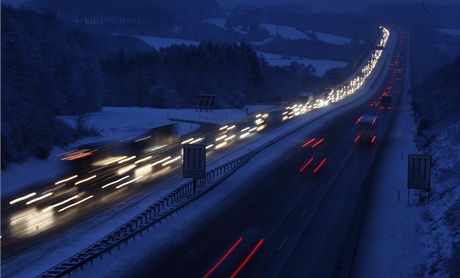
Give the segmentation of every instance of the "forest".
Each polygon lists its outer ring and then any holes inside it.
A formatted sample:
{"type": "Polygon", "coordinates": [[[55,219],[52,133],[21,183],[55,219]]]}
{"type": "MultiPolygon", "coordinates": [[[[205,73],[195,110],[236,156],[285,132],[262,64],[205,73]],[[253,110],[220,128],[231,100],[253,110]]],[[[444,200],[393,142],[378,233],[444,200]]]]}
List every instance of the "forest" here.
{"type": "Polygon", "coordinates": [[[56,145],[62,146],[95,132],[81,124],[77,130],[67,126],[55,117],[62,115],[85,115],[85,113],[98,111],[104,106],[179,107],[192,107],[196,94],[205,93],[216,95],[218,107],[241,107],[248,103],[286,100],[294,98],[303,90],[317,89],[327,83],[330,73],[321,78],[315,76],[314,68],[294,63],[287,67],[271,67],[246,43],[216,43],[206,42],[196,46],[177,45],[157,50],[142,46],[139,41],[115,36],[104,36],[83,31],[76,26],[62,20],[52,13],[2,6],[2,113],[2,168],[6,167],[9,162],[19,162],[30,156],[46,158],[51,148],[56,145]]]}

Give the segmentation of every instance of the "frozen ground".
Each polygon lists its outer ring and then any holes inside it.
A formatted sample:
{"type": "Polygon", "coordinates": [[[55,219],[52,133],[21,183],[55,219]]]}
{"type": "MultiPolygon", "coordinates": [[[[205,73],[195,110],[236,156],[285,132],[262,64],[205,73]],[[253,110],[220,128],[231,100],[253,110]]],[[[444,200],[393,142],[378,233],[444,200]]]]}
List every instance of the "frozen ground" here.
{"type": "Polygon", "coordinates": [[[435,137],[429,147],[423,150],[423,152],[430,153],[434,162],[432,174],[432,188],[430,204],[422,206],[422,216],[423,220],[420,226],[423,236],[423,242],[425,243],[422,254],[424,259],[418,267],[419,273],[429,276],[442,277],[457,277],[460,273],[460,174],[459,170],[460,168],[460,122],[451,122],[443,126],[439,126],[429,131],[429,135],[435,137]]]}
{"type": "Polygon", "coordinates": [[[397,110],[397,117],[378,162],[370,191],[367,210],[363,223],[363,229],[358,247],[354,273],[353,277],[372,277],[377,278],[382,277],[414,277],[417,263],[421,260],[421,253],[422,243],[419,232],[420,214],[422,208],[417,205],[407,206],[407,154],[412,153],[417,153],[413,137],[416,129],[412,115],[412,110],[410,105],[404,97],[402,108],[397,110]]]}
{"type": "MultiPolygon", "coordinates": [[[[210,112],[196,112],[195,109],[161,109],[130,107],[104,107],[101,112],[93,113],[88,114],[87,125],[96,129],[100,132],[100,136],[96,137],[89,137],[78,141],[64,148],[57,147],[52,150],[47,160],[41,160],[32,158],[22,163],[16,164],[11,164],[6,170],[2,170],[1,175],[2,198],[6,196],[11,196],[15,193],[42,181],[48,181],[61,173],[62,169],[62,165],[56,156],[64,152],[72,150],[80,145],[92,142],[101,141],[115,141],[139,135],[151,128],[157,127],[165,124],[174,123],[169,118],[192,120],[219,124],[240,121],[249,116],[248,114],[261,110],[271,108],[271,106],[261,105],[254,105],[242,110],[234,109],[221,109],[210,112]]],[[[184,123],[178,123],[176,127],[178,134],[185,134],[191,132],[200,126],[196,124],[184,123]]],[[[72,117],[61,117],[70,125],[74,125],[76,120],[72,117]]]]}
{"type": "Polygon", "coordinates": [[[273,53],[265,52],[256,52],[260,55],[265,58],[268,63],[273,66],[285,66],[289,65],[293,62],[297,62],[306,66],[311,65],[316,68],[316,75],[320,76],[324,74],[328,70],[332,68],[339,67],[345,67],[347,64],[347,62],[327,60],[318,60],[310,59],[303,57],[283,57],[282,55],[273,53]]]}

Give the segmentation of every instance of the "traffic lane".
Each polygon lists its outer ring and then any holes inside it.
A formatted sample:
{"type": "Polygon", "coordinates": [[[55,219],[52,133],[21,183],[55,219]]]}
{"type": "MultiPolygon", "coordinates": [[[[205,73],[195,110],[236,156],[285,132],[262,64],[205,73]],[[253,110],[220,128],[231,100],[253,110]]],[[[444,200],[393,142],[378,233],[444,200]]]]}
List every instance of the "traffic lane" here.
{"type": "MultiPolygon", "coordinates": [[[[102,194],[109,194],[108,189],[104,190],[100,190],[100,181],[106,178],[118,178],[114,175],[118,168],[124,167],[124,165],[115,165],[118,167],[109,167],[101,172],[97,172],[91,173],[99,182],[90,181],[91,184],[81,185],[77,187],[66,184],[59,185],[59,191],[54,190],[49,190],[51,194],[46,194],[47,198],[30,205],[26,205],[25,202],[17,205],[4,207],[2,214],[2,228],[4,232],[3,236],[7,241],[10,238],[19,238],[22,240],[27,237],[40,233],[41,229],[39,223],[36,223],[36,228],[34,233],[28,233],[28,231],[21,232],[17,227],[9,227],[9,223],[19,221],[9,221],[12,219],[27,218],[27,213],[32,211],[30,217],[42,208],[46,208],[77,194],[81,195],[86,194],[92,195],[94,193],[95,198],[92,200],[93,202],[102,194]],[[10,233],[10,230],[14,230],[14,233],[10,233]]],[[[246,143],[239,140],[229,143],[230,151],[228,147],[220,150],[214,150],[210,152],[210,161],[215,161],[232,152],[232,149],[237,150],[240,145],[246,143]]],[[[67,223],[70,217],[63,218],[55,214],[52,219],[45,219],[52,225],[61,225],[67,223]]],[[[263,135],[259,133],[255,133],[250,140],[253,142],[259,140],[263,135]]],[[[178,168],[174,167],[168,174],[177,174],[179,171],[172,171],[178,168]]],[[[167,154],[158,153],[155,157],[158,158],[167,154]]],[[[206,135],[207,139],[211,138],[209,131],[206,135]]],[[[175,151],[180,152],[180,144],[175,151]]],[[[156,180],[151,183],[158,183],[162,180],[156,180]]],[[[193,136],[198,137],[198,133],[194,133],[193,136]]],[[[45,227],[44,230],[49,230],[50,227],[45,227]]],[[[110,199],[109,197],[104,197],[105,200],[110,199]]],[[[279,124],[271,126],[273,128],[279,124]]],[[[101,184],[109,183],[107,181],[101,184]]],[[[210,129],[209,125],[206,130],[210,129]]]]}
{"type": "MultiPolygon", "coordinates": [[[[169,172],[164,175],[158,173],[160,176],[153,180],[144,184],[137,184],[133,186],[129,186],[114,191],[109,188],[101,194],[107,194],[99,199],[94,198],[90,200],[91,202],[83,203],[78,206],[64,213],[58,213],[50,212],[45,215],[48,218],[35,217],[31,208],[11,210],[7,210],[6,213],[2,213],[2,223],[3,239],[2,250],[4,255],[3,260],[7,262],[12,259],[31,250],[37,249],[45,243],[60,239],[68,230],[83,227],[89,223],[93,223],[101,221],[101,217],[109,219],[117,216],[117,214],[127,210],[148,197],[155,194],[165,188],[166,184],[171,184],[175,187],[185,181],[179,176],[178,166],[168,168],[169,172]],[[26,217],[32,219],[24,224],[11,226],[9,222],[26,217]],[[42,223],[43,231],[38,232],[38,226],[42,223]]],[[[238,147],[248,142],[238,141],[232,144],[230,148],[221,150],[214,152],[209,161],[212,162],[219,160],[235,151],[238,151],[238,147]]],[[[256,133],[250,140],[253,142],[262,139],[263,133],[256,133]]],[[[40,207],[53,205],[57,201],[52,201],[43,203],[40,207]]],[[[163,193],[159,196],[162,196],[167,193],[163,193]]]]}
{"type": "MultiPolygon", "coordinates": [[[[336,262],[343,246],[343,241],[354,213],[358,198],[363,189],[363,184],[371,168],[373,162],[376,158],[377,150],[385,143],[381,139],[388,133],[391,123],[393,113],[377,110],[380,118],[377,135],[378,139],[372,149],[356,144],[349,160],[355,163],[347,163],[341,168],[337,179],[333,181],[334,185],[328,193],[318,209],[312,209],[311,202],[302,212],[302,205],[292,211],[297,214],[292,217],[292,221],[283,223],[280,227],[291,227],[285,230],[281,229],[278,236],[273,242],[267,241],[266,247],[267,251],[262,253],[255,260],[254,265],[244,276],[251,277],[255,276],[270,277],[308,277],[312,276],[327,277],[333,275],[336,262]],[[300,229],[295,229],[299,216],[305,214],[305,210],[312,210],[311,219],[304,222],[304,229],[299,235],[295,233],[300,229]],[[281,246],[286,252],[279,252],[281,246]]],[[[309,203],[306,198],[302,203],[309,203]]],[[[399,98],[395,95],[397,103],[399,98]]]]}
{"type": "MultiPolygon", "coordinates": [[[[234,241],[246,232],[244,231],[260,222],[260,218],[271,219],[269,222],[279,223],[277,215],[285,216],[285,212],[290,210],[296,199],[303,196],[306,190],[317,188],[329,178],[327,174],[311,177],[310,182],[302,182],[307,186],[299,186],[297,179],[302,177],[298,175],[300,166],[308,156],[302,152],[302,144],[311,138],[312,134],[305,134],[305,141],[295,143],[293,150],[286,154],[285,159],[277,165],[271,165],[269,169],[264,169],[264,173],[270,173],[269,180],[266,175],[257,175],[254,180],[249,181],[248,187],[255,188],[251,193],[244,196],[226,210],[217,218],[209,219],[200,232],[188,237],[185,244],[169,248],[161,257],[159,261],[152,262],[148,260],[133,268],[140,268],[140,271],[135,271],[136,275],[147,276],[153,273],[159,276],[167,274],[178,276],[189,273],[203,274],[207,267],[211,266],[234,241]],[[177,263],[181,265],[180,270],[173,266],[177,263]],[[295,177],[294,180],[289,181],[289,177],[295,177]],[[191,259],[189,253],[195,254],[191,259]],[[272,198],[278,198],[276,203],[272,198]]],[[[339,115],[338,120],[332,120],[321,129],[316,137],[324,136],[326,140],[325,146],[329,146],[330,152],[334,153],[338,145],[347,137],[342,135],[352,130],[354,122],[357,116],[367,109],[367,103],[361,107],[339,115]]],[[[265,220],[264,224],[249,230],[258,231],[269,226],[265,220]]],[[[261,234],[256,232],[251,241],[260,239],[261,234]]],[[[347,138],[349,143],[353,146],[353,139],[347,138]]],[[[336,160],[331,158],[331,162],[336,160]]]]}

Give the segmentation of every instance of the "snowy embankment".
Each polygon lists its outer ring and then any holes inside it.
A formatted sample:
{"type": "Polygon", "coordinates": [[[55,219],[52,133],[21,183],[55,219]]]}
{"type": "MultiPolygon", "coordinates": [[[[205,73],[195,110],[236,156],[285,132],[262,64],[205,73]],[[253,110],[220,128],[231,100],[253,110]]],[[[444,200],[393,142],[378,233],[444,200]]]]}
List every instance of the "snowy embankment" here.
{"type": "MultiPolygon", "coordinates": [[[[422,246],[419,231],[419,227],[421,219],[420,214],[422,207],[414,204],[409,207],[407,205],[407,155],[411,153],[417,153],[413,137],[416,129],[410,105],[403,96],[401,108],[395,110],[397,114],[394,124],[388,136],[386,143],[377,163],[375,173],[372,180],[366,213],[363,220],[361,236],[358,246],[353,277],[411,277],[415,275],[417,263],[421,261],[420,253],[422,246]]],[[[414,190],[410,194],[415,195],[414,190]]]]}
{"type": "Polygon", "coordinates": [[[269,65],[276,66],[289,66],[292,62],[296,62],[300,64],[304,64],[305,66],[312,65],[316,70],[316,75],[322,76],[327,70],[334,68],[340,68],[344,67],[349,63],[345,62],[328,60],[320,60],[310,59],[303,57],[285,57],[281,55],[273,53],[263,52],[256,52],[261,56],[267,61],[269,65]]]}
{"type": "MultiPolygon", "coordinates": [[[[34,158],[18,164],[11,164],[6,170],[2,170],[1,180],[2,188],[2,199],[6,196],[10,196],[28,187],[33,186],[42,181],[48,181],[58,176],[61,172],[63,168],[61,162],[57,157],[60,154],[74,149],[80,145],[98,141],[118,141],[127,138],[140,135],[152,128],[173,123],[169,118],[192,120],[207,123],[223,124],[240,121],[248,117],[247,113],[251,113],[268,108],[270,106],[256,105],[243,110],[233,109],[221,109],[210,112],[198,112],[193,109],[162,109],[127,107],[104,107],[102,111],[88,114],[86,123],[88,127],[94,128],[99,131],[99,136],[95,137],[89,137],[78,141],[64,148],[57,147],[52,150],[47,160],[41,160],[34,158]]],[[[185,123],[176,123],[176,132],[180,135],[194,131],[199,127],[197,124],[185,123]]],[[[62,117],[62,119],[70,125],[74,125],[75,121],[74,117],[62,117]]]]}
{"type": "Polygon", "coordinates": [[[440,277],[456,277],[460,272],[460,174],[459,170],[460,168],[460,122],[454,122],[443,126],[439,126],[429,131],[429,135],[435,137],[430,145],[421,152],[432,154],[433,165],[432,174],[432,183],[431,196],[429,205],[421,205],[423,222],[422,220],[420,227],[424,244],[422,252],[424,260],[419,266],[419,274],[440,277]]]}

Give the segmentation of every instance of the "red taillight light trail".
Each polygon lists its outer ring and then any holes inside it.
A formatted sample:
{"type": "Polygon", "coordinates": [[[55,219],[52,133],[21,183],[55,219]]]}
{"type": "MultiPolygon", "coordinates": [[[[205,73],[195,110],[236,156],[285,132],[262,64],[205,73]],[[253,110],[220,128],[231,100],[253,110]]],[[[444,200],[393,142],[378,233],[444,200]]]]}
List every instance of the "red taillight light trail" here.
{"type": "Polygon", "coordinates": [[[319,140],[319,141],[312,145],[312,148],[314,148],[320,144],[325,140],[323,138],[319,140]]]}
{"type": "Polygon", "coordinates": [[[319,165],[314,169],[313,173],[316,173],[322,166],[325,162],[326,160],[326,158],[323,158],[319,165]]]}
{"type": "Polygon", "coordinates": [[[238,245],[242,242],[243,238],[241,236],[231,247],[217,263],[202,277],[204,278],[208,278],[222,263],[238,245]]]}
{"type": "Polygon", "coordinates": [[[376,136],[373,136],[371,140],[371,143],[374,143],[376,139],[376,136]]]}
{"type": "Polygon", "coordinates": [[[358,142],[360,138],[361,135],[357,135],[354,140],[354,142],[358,142]]]}
{"type": "Polygon", "coordinates": [[[299,172],[302,173],[305,168],[312,162],[314,158],[310,158],[307,162],[307,163],[303,165],[303,166],[300,170],[299,172]]]}
{"type": "MultiPolygon", "coordinates": [[[[357,124],[362,120],[363,116],[360,116],[355,123],[356,124],[357,124]]],[[[370,106],[373,106],[372,102],[370,106]]]]}
{"type": "Polygon", "coordinates": [[[302,147],[306,147],[307,146],[311,143],[317,139],[315,138],[312,139],[303,144],[302,147]]]}
{"type": "Polygon", "coordinates": [[[257,244],[251,251],[249,254],[236,270],[230,275],[230,278],[233,278],[237,276],[238,274],[242,269],[254,255],[255,253],[260,247],[264,241],[264,239],[261,239],[257,244]]]}
{"type": "Polygon", "coordinates": [[[375,121],[376,123],[377,117],[374,117],[372,121],[372,125],[374,125],[375,121]]]}

